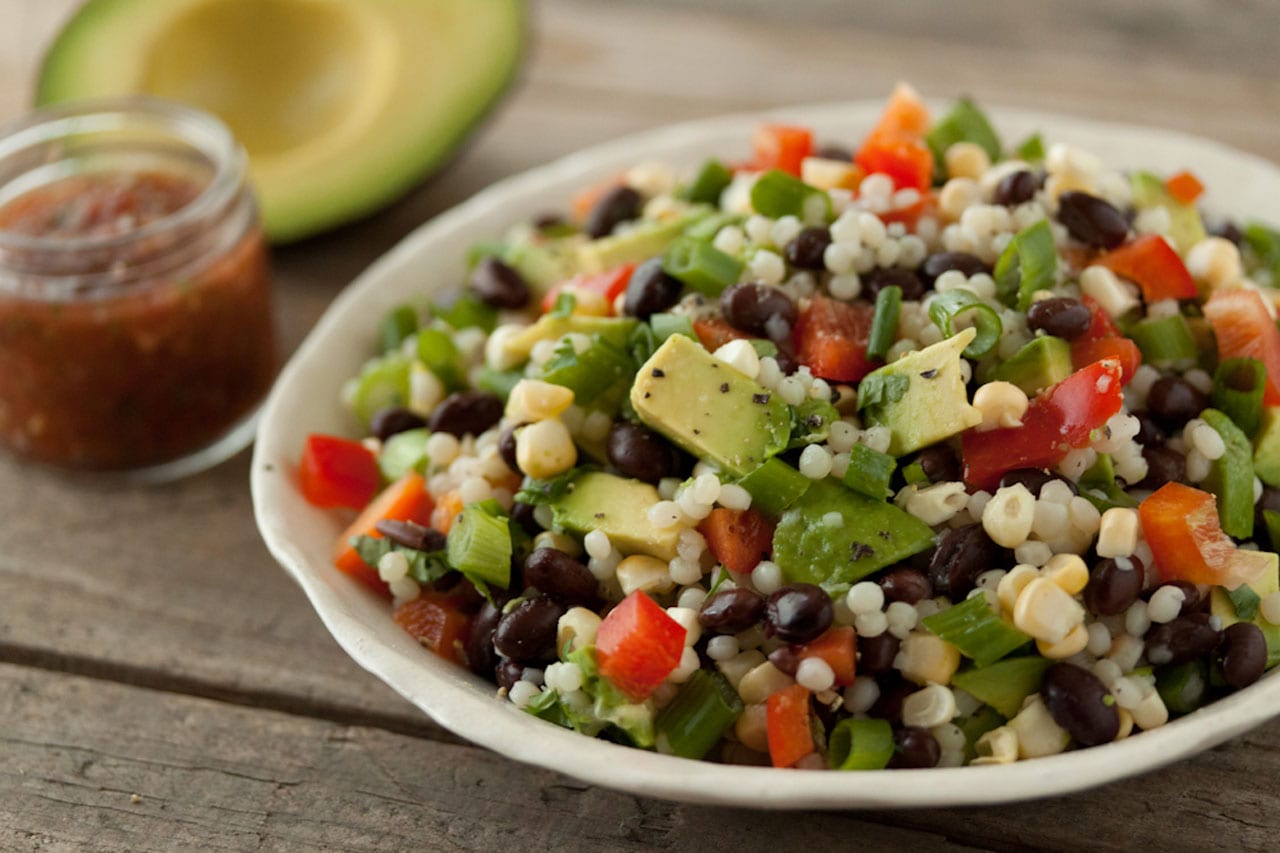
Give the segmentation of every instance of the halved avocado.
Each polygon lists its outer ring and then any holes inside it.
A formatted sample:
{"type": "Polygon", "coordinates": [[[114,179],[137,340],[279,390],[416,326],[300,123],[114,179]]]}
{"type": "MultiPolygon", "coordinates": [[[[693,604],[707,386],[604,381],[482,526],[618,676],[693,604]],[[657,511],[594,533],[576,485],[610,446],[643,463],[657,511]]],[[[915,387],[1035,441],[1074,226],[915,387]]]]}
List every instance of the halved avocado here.
{"type": "Polygon", "coordinates": [[[275,243],[299,239],[370,213],[399,196],[443,163],[511,83],[521,58],[525,29],[524,0],[90,0],[76,13],[50,47],[43,61],[35,99],[39,105],[92,96],[145,93],[191,104],[222,117],[250,153],[251,180],[261,201],[266,229],[275,243]]]}

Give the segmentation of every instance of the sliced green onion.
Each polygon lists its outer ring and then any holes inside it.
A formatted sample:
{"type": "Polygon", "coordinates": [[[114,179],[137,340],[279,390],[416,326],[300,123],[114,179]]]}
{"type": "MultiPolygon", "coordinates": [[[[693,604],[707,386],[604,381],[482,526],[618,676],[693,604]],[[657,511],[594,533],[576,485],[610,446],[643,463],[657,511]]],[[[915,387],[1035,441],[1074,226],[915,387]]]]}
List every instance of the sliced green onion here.
{"type": "Polygon", "coordinates": [[[774,458],[768,460],[742,478],[738,483],[752,495],[752,507],[768,515],[775,516],[780,514],[804,495],[813,481],[779,459],[774,458]]]}
{"type": "Polygon", "coordinates": [[[1220,522],[1224,532],[1238,539],[1247,539],[1253,536],[1254,520],[1252,445],[1241,429],[1224,412],[1208,407],[1200,413],[1200,418],[1220,435],[1225,445],[1225,454],[1210,463],[1209,475],[1202,485],[1218,497],[1217,505],[1220,522]]]}
{"type": "Polygon", "coordinates": [[[952,683],[993,708],[1007,718],[1013,718],[1020,710],[1025,698],[1040,689],[1044,674],[1053,661],[1037,655],[1022,657],[1008,658],[989,665],[960,672],[953,676],[952,683]]]}
{"type": "Polygon", "coordinates": [[[924,626],[939,637],[957,647],[961,653],[973,660],[978,667],[988,666],[1029,642],[1031,638],[1008,623],[988,604],[985,595],[975,595],[958,604],[922,620],[924,626]]]}
{"type": "Polygon", "coordinates": [[[762,358],[769,357],[777,357],[779,350],[777,344],[770,340],[754,338],[747,340],[755,351],[758,357],[762,358]]]}
{"type": "Polygon", "coordinates": [[[547,382],[572,389],[575,395],[574,402],[580,405],[588,405],[594,402],[608,391],[622,384],[628,384],[636,369],[636,365],[627,352],[598,334],[593,335],[591,345],[581,352],[576,352],[572,344],[567,341],[557,348],[552,358],[544,365],[541,378],[547,382]]]}
{"type": "Polygon", "coordinates": [[[902,289],[895,285],[890,285],[881,289],[876,296],[875,307],[867,348],[867,357],[875,359],[884,359],[896,337],[902,299],[902,289]]]}
{"type": "MultiPolygon", "coordinates": [[[[925,472],[921,463],[917,461],[906,466],[903,470],[903,475],[904,479],[908,485],[928,485],[931,481],[925,472]]],[[[846,484],[848,485],[847,477],[846,484]]]]}
{"type": "Polygon", "coordinates": [[[1003,329],[1002,322],[997,312],[968,289],[958,288],[934,295],[929,304],[929,318],[945,337],[949,338],[961,330],[955,326],[956,318],[964,314],[972,321],[972,325],[977,331],[977,335],[963,351],[964,356],[970,358],[980,358],[991,352],[999,342],[1003,329]]]}
{"type": "Polygon", "coordinates": [[[1204,703],[1209,681],[1206,663],[1200,660],[1193,660],[1185,663],[1161,668],[1156,671],[1156,686],[1158,694],[1170,712],[1180,714],[1191,713],[1204,703]]]}
{"type": "Polygon", "coordinates": [[[716,297],[727,287],[736,283],[744,265],[740,260],[717,249],[709,243],[682,237],[672,242],[663,255],[662,266],[664,271],[690,288],[707,296],[716,297]]]}
{"type": "Polygon", "coordinates": [[[1082,496],[1091,502],[1102,512],[1117,506],[1136,509],[1138,501],[1127,494],[1116,481],[1113,461],[1108,453],[1098,453],[1095,463],[1080,476],[1078,483],[1082,496]]]}
{"type": "Polygon", "coordinates": [[[431,433],[426,427],[406,430],[393,435],[383,442],[377,460],[381,474],[386,482],[393,482],[412,470],[424,473],[428,460],[426,445],[431,433]]]}
{"type": "Polygon", "coordinates": [[[1185,318],[1179,314],[1161,318],[1144,319],[1136,323],[1129,329],[1128,334],[1138,346],[1143,356],[1143,363],[1159,368],[1179,367],[1189,363],[1194,363],[1199,354],[1196,343],[1185,318]]]}
{"type": "Polygon", "coordinates": [[[487,304],[471,293],[464,293],[446,307],[433,304],[432,310],[435,317],[445,322],[455,330],[476,327],[488,333],[493,331],[497,323],[497,309],[487,304]]]}
{"type": "Polygon", "coordinates": [[[385,407],[406,405],[409,399],[411,361],[399,352],[394,352],[367,362],[354,382],[354,389],[350,399],[353,412],[362,423],[368,424],[376,412],[385,407]]]}
{"type": "Polygon", "coordinates": [[[1006,718],[994,708],[988,704],[982,706],[972,714],[955,720],[955,724],[964,734],[966,741],[964,750],[966,763],[971,761],[977,756],[976,743],[984,734],[1006,723],[1006,718]]]}
{"type": "Polygon", "coordinates": [[[653,331],[656,343],[659,345],[673,334],[679,334],[692,338],[696,338],[692,323],[688,316],[665,313],[657,313],[650,316],[649,323],[653,331]]]}
{"type": "Polygon", "coordinates": [[[1265,366],[1258,359],[1236,358],[1221,362],[1215,373],[1212,394],[1212,405],[1226,414],[1247,437],[1252,438],[1257,434],[1261,421],[1266,378],[1265,366]]]}
{"type": "Polygon", "coordinates": [[[510,568],[512,552],[512,541],[507,519],[496,514],[492,508],[482,503],[466,505],[453,522],[446,539],[446,558],[449,564],[470,579],[506,588],[510,582],[510,568]]]}
{"type": "Polygon", "coordinates": [[[825,192],[802,181],[789,173],[776,169],[761,174],[752,187],[750,195],[752,206],[758,213],[775,219],[788,215],[795,216],[803,221],[807,221],[806,212],[810,204],[824,204],[824,218],[830,220],[832,214],[830,198],[825,192]],[[812,198],[820,201],[811,202],[812,198]]]}
{"type": "Polygon", "coordinates": [[[460,356],[452,336],[440,328],[428,327],[420,330],[417,337],[417,349],[418,359],[438,378],[449,392],[459,390],[466,385],[460,356]]]}
{"type": "Polygon", "coordinates": [[[969,98],[961,98],[954,105],[951,110],[936,123],[924,139],[931,150],[940,169],[945,167],[945,153],[950,146],[961,141],[973,142],[982,148],[993,163],[1000,158],[1002,151],[1000,140],[986,116],[969,98]]]}
{"type": "Polygon", "coordinates": [[[841,770],[873,770],[885,768],[896,752],[892,728],[888,720],[849,718],[838,723],[832,731],[829,740],[829,758],[831,768],[841,770]]]}
{"type": "Polygon", "coordinates": [[[690,184],[682,189],[680,196],[686,200],[697,203],[717,204],[721,194],[732,180],[732,174],[728,168],[716,158],[706,160],[690,184]]]}
{"type": "Polygon", "coordinates": [[[1261,268],[1268,270],[1271,276],[1271,287],[1280,286],[1280,232],[1261,223],[1253,222],[1246,226],[1243,233],[1246,242],[1256,257],[1261,268]]]}
{"type": "Polygon", "coordinates": [[[417,313],[410,305],[401,305],[394,308],[385,315],[379,326],[379,338],[382,353],[386,353],[396,349],[418,329],[418,318],[417,313]]]}
{"type": "Polygon", "coordinates": [[[1015,152],[1020,159],[1030,164],[1041,162],[1045,159],[1045,150],[1041,134],[1037,132],[1029,136],[1016,147],[1015,152]]]}
{"type": "Polygon", "coordinates": [[[481,367],[475,375],[475,387],[480,390],[488,391],[497,395],[505,401],[510,395],[511,391],[518,382],[525,377],[523,369],[499,370],[486,365],[481,367]]]}
{"type": "Polygon", "coordinates": [[[1253,620],[1259,610],[1261,598],[1255,590],[1246,583],[1234,589],[1223,589],[1231,603],[1238,619],[1245,621],[1253,620]]]}
{"type": "Polygon", "coordinates": [[[878,500],[884,500],[888,493],[893,472],[896,466],[896,459],[889,455],[875,450],[862,444],[855,444],[849,451],[850,460],[843,479],[845,485],[857,492],[878,500]]]}
{"type": "Polygon", "coordinates": [[[683,231],[684,236],[701,241],[710,241],[718,234],[721,229],[727,226],[741,224],[746,218],[743,214],[729,213],[717,213],[696,220],[683,231]]]}
{"type": "Polygon", "coordinates": [[[692,759],[701,759],[714,747],[743,712],[744,706],[737,693],[722,674],[701,669],[694,672],[672,700],[659,714],[655,721],[655,729],[660,747],[671,754],[692,759]]]}
{"type": "Polygon", "coordinates": [[[1030,307],[1033,294],[1040,290],[1051,289],[1056,284],[1057,272],[1057,252],[1051,228],[1046,220],[1040,220],[1017,234],[998,259],[994,271],[997,293],[1001,301],[1024,312],[1030,307]]]}

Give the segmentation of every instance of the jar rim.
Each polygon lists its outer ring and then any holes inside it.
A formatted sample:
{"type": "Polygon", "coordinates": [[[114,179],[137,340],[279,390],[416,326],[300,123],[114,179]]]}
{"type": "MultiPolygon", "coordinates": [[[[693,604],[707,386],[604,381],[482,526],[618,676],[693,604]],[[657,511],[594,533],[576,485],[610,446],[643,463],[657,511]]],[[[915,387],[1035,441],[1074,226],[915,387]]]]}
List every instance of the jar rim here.
{"type": "Polygon", "coordinates": [[[152,120],[172,133],[174,137],[209,159],[215,174],[192,201],[177,210],[123,233],[76,237],[35,235],[0,229],[0,251],[86,251],[110,249],[199,222],[225,208],[240,190],[246,169],[247,154],[226,125],[211,113],[147,94],[80,99],[40,109],[0,127],[0,161],[33,146],[71,136],[122,130],[139,119],[152,120]]]}

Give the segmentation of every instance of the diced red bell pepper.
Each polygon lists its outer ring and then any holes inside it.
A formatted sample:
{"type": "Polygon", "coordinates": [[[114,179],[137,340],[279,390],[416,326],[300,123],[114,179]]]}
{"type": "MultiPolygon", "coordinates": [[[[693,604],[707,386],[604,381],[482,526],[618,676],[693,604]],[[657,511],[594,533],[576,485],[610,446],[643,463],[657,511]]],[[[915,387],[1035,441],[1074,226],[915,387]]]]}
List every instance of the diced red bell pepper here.
{"type": "Polygon", "coordinates": [[[893,92],[876,126],[864,140],[853,160],[868,174],[879,172],[890,176],[898,188],[914,188],[924,191],[931,185],[934,157],[923,139],[930,126],[930,117],[927,108],[916,92],[908,86],[900,84],[893,92]]]}
{"type": "Polygon", "coordinates": [[[412,521],[425,526],[430,524],[434,502],[426,487],[423,477],[415,472],[410,472],[387,487],[366,506],[357,518],[339,537],[334,546],[334,564],[343,572],[353,576],[381,594],[387,594],[387,585],[381,580],[375,567],[367,565],[349,543],[353,537],[364,535],[381,538],[375,526],[378,521],[385,519],[412,521]]]}
{"type": "Polygon", "coordinates": [[[1030,404],[1022,419],[1022,426],[980,431],[974,428],[962,434],[962,455],[965,481],[979,489],[994,491],[1001,476],[1008,471],[1026,467],[1053,468],[1070,450],[1088,445],[1093,431],[1102,427],[1122,406],[1121,365],[1115,359],[1105,359],[1078,370],[1062,381],[1041,392],[1030,404]]]}
{"type": "Polygon", "coordinates": [[[811,712],[810,691],[802,686],[795,684],[771,694],[766,701],[766,732],[772,764],[776,767],[790,767],[815,750],[810,721],[811,712]]]}
{"type": "Polygon", "coordinates": [[[355,509],[362,509],[376,493],[380,482],[380,473],[375,455],[360,442],[328,435],[312,434],[307,437],[300,462],[299,475],[302,492],[307,501],[318,507],[345,507],[355,509]]]}
{"type": "Polygon", "coordinates": [[[1165,183],[1165,187],[1168,192],[1175,200],[1188,205],[1193,204],[1203,193],[1205,188],[1199,179],[1189,171],[1183,170],[1168,178],[1165,183]]]}
{"type": "Polygon", "coordinates": [[[1203,307],[1204,316],[1209,320],[1215,333],[1220,361],[1235,358],[1253,358],[1262,362],[1267,372],[1263,401],[1265,405],[1280,405],[1280,331],[1272,320],[1260,294],[1254,290],[1241,289],[1215,291],[1203,307]]]}
{"type": "Polygon", "coordinates": [[[460,665],[465,665],[464,646],[471,624],[471,616],[464,610],[464,602],[456,596],[424,590],[419,597],[400,606],[394,613],[394,620],[419,642],[438,655],[460,665]]]}
{"type": "Polygon", "coordinates": [[[1199,584],[1215,584],[1231,589],[1243,583],[1256,581],[1271,564],[1262,552],[1239,549],[1222,530],[1213,494],[1176,482],[1169,482],[1143,501],[1138,509],[1144,537],[1151,549],[1159,576],[1166,581],[1181,580],[1199,584]]]}
{"type": "Polygon", "coordinates": [[[1156,235],[1147,235],[1102,255],[1094,261],[1139,286],[1146,301],[1151,302],[1166,299],[1189,299],[1198,295],[1195,283],[1181,258],[1163,237],[1156,235]]]}
{"type": "Polygon", "coordinates": [[[822,659],[830,666],[835,676],[835,684],[839,686],[848,686],[853,684],[856,670],[856,636],[853,626],[836,626],[830,628],[816,639],[805,644],[794,647],[798,660],[813,657],[822,659]]]}
{"type": "Polygon", "coordinates": [[[546,313],[552,310],[560,293],[567,289],[571,291],[588,291],[601,294],[613,314],[613,306],[617,297],[626,290],[636,264],[627,263],[601,273],[591,274],[580,274],[553,286],[544,297],[540,305],[542,312],[546,313]]]}
{"type": "Polygon", "coordinates": [[[797,360],[802,364],[809,366],[814,375],[824,379],[845,382],[857,382],[879,364],[867,357],[867,345],[875,308],[865,302],[845,303],[816,294],[798,315],[792,334],[797,360]]]}
{"type": "Polygon", "coordinates": [[[1073,368],[1080,369],[1106,358],[1114,358],[1120,362],[1122,369],[1121,384],[1126,386],[1141,365],[1142,355],[1136,343],[1123,335],[1110,317],[1095,299],[1086,295],[1082,297],[1082,302],[1089,310],[1092,316],[1091,326],[1085,333],[1071,342],[1073,368]]]}
{"type": "Polygon", "coordinates": [[[606,615],[597,630],[596,651],[600,674],[631,699],[638,702],[647,698],[678,665],[684,650],[686,629],[643,592],[637,590],[629,595],[606,615]]]}
{"type": "Polygon", "coordinates": [[[813,153],[813,141],[811,129],[805,127],[776,124],[763,124],[756,131],[752,140],[753,153],[752,168],[761,171],[779,169],[795,176],[800,176],[802,161],[813,153]]]}
{"type": "Polygon", "coordinates": [[[694,332],[704,348],[710,352],[714,352],[726,343],[736,339],[749,339],[751,335],[735,328],[721,317],[709,317],[693,321],[694,332]]]}
{"type": "Polygon", "coordinates": [[[752,508],[740,511],[719,507],[712,510],[710,514],[698,525],[698,529],[706,539],[708,548],[718,561],[731,571],[740,574],[748,573],[771,554],[774,524],[752,508]]]}

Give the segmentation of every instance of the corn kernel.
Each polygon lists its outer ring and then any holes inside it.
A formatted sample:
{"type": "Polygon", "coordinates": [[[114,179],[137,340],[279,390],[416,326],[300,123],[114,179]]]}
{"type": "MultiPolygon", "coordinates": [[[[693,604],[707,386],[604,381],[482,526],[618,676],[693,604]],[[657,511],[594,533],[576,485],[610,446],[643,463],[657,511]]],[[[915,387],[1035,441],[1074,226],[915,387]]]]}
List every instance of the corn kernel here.
{"type": "Polygon", "coordinates": [[[738,691],[743,702],[748,705],[765,702],[770,695],[795,683],[794,679],[779,669],[772,663],[766,660],[746,673],[739,682],[738,691]]]}
{"type": "Polygon", "coordinates": [[[571,294],[575,300],[572,314],[579,316],[606,317],[610,315],[612,307],[603,294],[585,288],[565,287],[560,292],[571,294]]]}
{"type": "Polygon", "coordinates": [[[970,766],[978,766],[998,764],[1008,764],[1017,760],[1019,750],[1017,733],[1007,725],[1000,726],[985,733],[978,739],[975,745],[977,757],[970,762],[970,766]]]}
{"type": "Polygon", "coordinates": [[[1019,758],[1032,758],[1061,753],[1065,750],[1070,740],[1070,735],[1056,723],[1038,694],[1033,694],[1016,716],[1006,724],[1017,734],[1019,758]]]}
{"type": "Polygon", "coordinates": [[[1021,417],[1026,413],[1029,403],[1026,393],[1012,383],[1001,381],[992,381],[979,387],[973,397],[972,404],[982,416],[982,421],[977,428],[980,432],[1005,427],[1022,427],[1021,417]]]}
{"type": "Polygon", "coordinates": [[[1230,241],[1222,237],[1210,236],[1191,247],[1186,257],[1187,269],[1196,281],[1205,285],[1211,290],[1229,286],[1239,282],[1243,274],[1239,249],[1230,241]]]}
{"type": "Polygon", "coordinates": [[[577,462],[577,451],[569,431],[560,419],[547,419],[528,425],[518,432],[516,438],[516,456],[519,467],[524,474],[535,479],[547,479],[568,470],[577,462]]]}
{"type": "Polygon", "coordinates": [[[1137,513],[1134,509],[1123,507],[1111,507],[1101,517],[1096,550],[1098,555],[1105,558],[1128,557],[1132,555],[1137,544],[1138,527],[1139,521],[1137,513]]]}
{"type": "Polygon", "coordinates": [[[1108,268],[1098,265],[1090,265],[1081,272],[1079,282],[1082,293],[1098,301],[1105,312],[1114,317],[1125,313],[1140,304],[1136,291],[1124,283],[1108,268]]]}
{"type": "Polygon", "coordinates": [[[1076,595],[1082,592],[1089,580],[1089,571],[1082,558],[1074,554],[1058,554],[1051,558],[1044,566],[1044,575],[1059,586],[1070,595],[1076,595]]]}
{"type": "Polygon", "coordinates": [[[990,158],[985,149],[976,143],[968,141],[962,141],[953,144],[946,149],[944,158],[948,176],[952,178],[963,177],[975,180],[979,179],[991,166],[990,158]]]}
{"type": "Polygon", "coordinates": [[[1062,640],[1056,643],[1047,643],[1041,639],[1036,641],[1039,653],[1046,658],[1058,660],[1068,658],[1084,650],[1088,644],[1089,634],[1083,623],[1072,628],[1062,640]]]}
{"type": "Polygon", "coordinates": [[[651,556],[638,554],[623,558],[616,567],[616,576],[625,596],[637,590],[652,594],[660,594],[670,591],[674,585],[667,562],[651,556]]]}
{"type": "Polygon", "coordinates": [[[1038,640],[1051,644],[1057,644],[1066,638],[1073,628],[1082,624],[1085,614],[1083,607],[1072,597],[1050,579],[1039,577],[1028,583],[1019,595],[1013,611],[1013,622],[1018,629],[1038,640]]]}
{"type": "Polygon", "coordinates": [[[766,661],[765,655],[757,649],[752,648],[741,652],[729,659],[717,662],[717,667],[733,687],[737,690],[744,676],[750,671],[766,661]]]}
{"type": "Polygon", "coordinates": [[[956,221],[960,219],[965,209],[974,204],[978,203],[980,195],[978,184],[972,178],[958,177],[947,181],[940,190],[938,202],[940,212],[947,221],[956,221]]]}
{"type": "Polygon", "coordinates": [[[983,509],[982,518],[983,528],[991,539],[1003,547],[1014,548],[1026,541],[1030,533],[1034,518],[1035,499],[1025,486],[1020,483],[1000,488],[983,509]]]}
{"type": "Polygon", "coordinates": [[[1007,613],[1012,614],[1018,598],[1024,588],[1033,580],[1040,576],[1039,572],[1034,566],[1020,563],[1002,577],[997,587],[997,597],[1002,610],[1007,613]]]}
{"type": "Polygon", "coordinates": [[[1145,731],[1164,725],[1168,720],[1169,716],[1167,708],[1158,692],[1152,689],[1131,711],[1134,724],[1145,731]]]}
{"type": "Polygon", "coordinates": [[[960,652],[955,646],[928,632],[913,631],[902,641],[899,653],[894,664],[906,679],[921,685],[933,683],[942,685],[949,684],[960,663],[960,652]]]}
{"type": "Polygon", "coordinates": [[[583,607],[572,607],[558,619],[556,644],[558,649],[564,649],[567,644],[572,651],[594,644],[601,619],[595,612],[583,607]]]}
{"type": "Polygon", "coordinates": [[[810,185],[823,190],[838,188],[857,190],[863,176],[862,170],[850,162],[819,157],[805,157],[801,163],[801,180],[810,185]]]}
{"type": "Polygon", "coordinates": [[[574,392],[566,387],[538,380],[525,378],[517,382],[510,392],[505,410],[506,417],[518,422],[533,422],[558,417],[574,402],[574,392]]]}
{"type": "Polygon", "coordinates": [[[952,689],[937,683],[926,686],[920,690],[906,696],[902,704],[902,719],[904,725],[925,728],[932,728],[948,722],[956,715],[956,702],[952,689]]]}
{"type": "Polygon", "coordinates": [[[1132,733],[1134,726],[1134,720],[1133,716],[1129,710],[1120,707],[1117,712],[1119,719],[1119,728],[1117,736],[1114,740],[1121,740],[1127,737],[1132,733]]]}
{"type": "Polygon", "coordinates": [[[735,734],[741,743],[751,749],[763,753],[768,753],[767,726],[767,706],[763,703],[747,705],[735,724],[735,734]]]}

